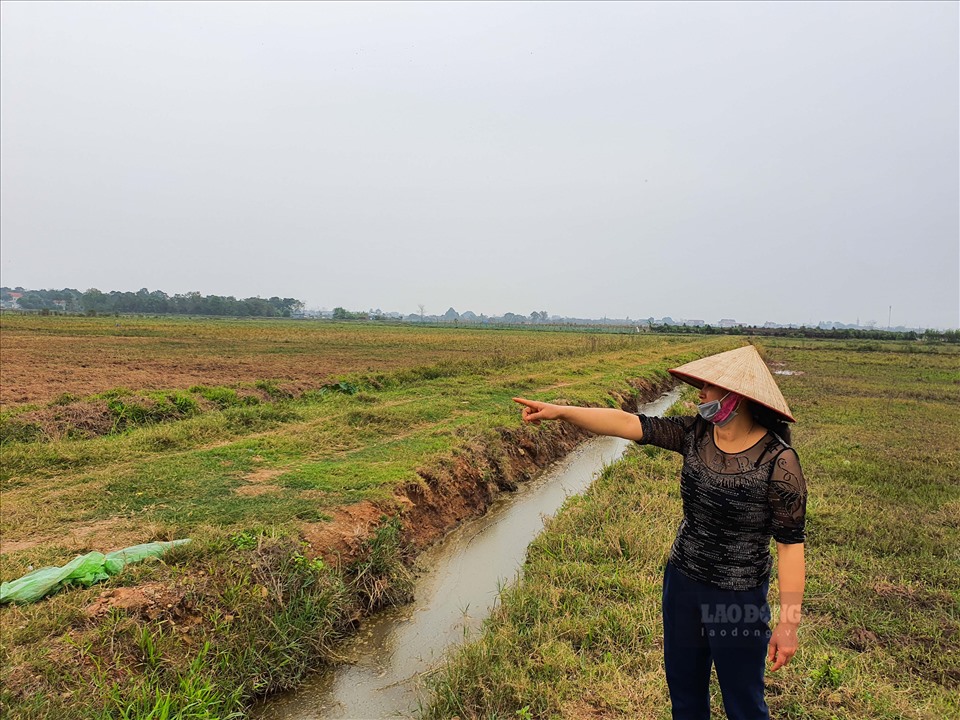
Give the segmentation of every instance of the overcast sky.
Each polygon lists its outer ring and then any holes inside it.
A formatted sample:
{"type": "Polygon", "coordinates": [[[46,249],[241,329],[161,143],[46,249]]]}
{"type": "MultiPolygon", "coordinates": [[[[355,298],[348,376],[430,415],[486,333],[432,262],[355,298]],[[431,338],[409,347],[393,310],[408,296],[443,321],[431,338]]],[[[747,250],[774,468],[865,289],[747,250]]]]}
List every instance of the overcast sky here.
{"type": "Polygon", "coordinates": [[[895,325],[956,328],[960,322],[960,151],[958,3],[376,3],[4,3],[0,22],[2,284],[35,288],[63,287],[296,297],[315,307],[442,313],[449,307],[489,314],[538,310],[566,316],[801,322],[874,320],[895,325]]]}

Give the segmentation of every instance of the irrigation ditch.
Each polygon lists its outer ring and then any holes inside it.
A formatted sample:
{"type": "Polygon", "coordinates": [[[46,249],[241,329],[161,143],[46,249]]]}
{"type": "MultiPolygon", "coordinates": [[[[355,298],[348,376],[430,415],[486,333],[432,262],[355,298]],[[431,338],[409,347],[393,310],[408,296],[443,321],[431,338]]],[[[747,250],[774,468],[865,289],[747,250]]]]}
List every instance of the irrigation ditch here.
{"type": "MultiPolygon", "coordinates": [[[[503,584],[512,581],[522,566],[528,545],[544,527],[545,519],[555,513],[569,496],[584,492],[604,467],[620,458],[631,442],[619,438],[592,437],[562,456],[528,482],[494,498],[486,512],[463,523],[425,550],[418,558],[419,573],[412,602],[388,608],[362,621],[358,631],[339,651],[344,661],[334,668],[314,675],[298,690],[270,698],[253,710],[258,720],[316,720],[409,717],[425,699],[423,680],[442,660],[446,653],[478,631],[493,607],[503,584]]],[[[680,397],[677,388],[636,409],[660,415],[680,397]]]]}

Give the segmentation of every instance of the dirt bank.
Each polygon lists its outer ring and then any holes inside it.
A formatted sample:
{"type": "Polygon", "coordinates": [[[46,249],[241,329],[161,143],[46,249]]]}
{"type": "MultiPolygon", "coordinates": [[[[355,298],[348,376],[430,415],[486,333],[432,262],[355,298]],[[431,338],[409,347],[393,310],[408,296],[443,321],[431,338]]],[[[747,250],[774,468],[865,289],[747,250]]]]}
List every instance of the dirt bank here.
{"type": "MultiPolygon", "coordinates": [[[[405,484],[390,500],[378,503],[366,501],[333,509],[331,521],[303,524],[301,535],[306,544],[304,552],[309,558],[320,558],[332,565],[346,569],[364,554],[372,537],[388,518],[400,517],[404,555],[409,562],[422,550],[468,519],[483,515],[500,492],[516,490],[518,484],[530,479],[546,466],[567,454],[592,434],[566,423],[553,423],[538,427],[520,426],[498,429],[496,437],[464,443],[450,454],[418,469],[419,480],[405,484]]],[[[641,379],[630,383],[636,394],[610,392],[613,399],[626,411],[635,412],[640,405],[653,400],[674,385],[670,378],[657,383],[641,379]]],[[[99,598],[96,609],[101,613],[112,605],[122,608],[121,595],[99,598]]]]}

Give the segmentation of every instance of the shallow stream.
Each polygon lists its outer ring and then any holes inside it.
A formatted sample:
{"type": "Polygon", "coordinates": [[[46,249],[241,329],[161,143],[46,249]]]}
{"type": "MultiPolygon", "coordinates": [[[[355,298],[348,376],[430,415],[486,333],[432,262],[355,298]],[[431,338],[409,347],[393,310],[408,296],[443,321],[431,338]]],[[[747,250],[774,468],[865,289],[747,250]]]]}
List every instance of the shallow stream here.
{"type": "MultiPolygon", "coordinates": [[[[421,555],[417,563],[421,569],[412,603],[383,611],[365,621],[359,631],[340,650],[344,662],[332,670],[319,674],[295,691],[272,697],[253,714],[261,720],[368,720],[414,716],[423,694],[422,678],[441,661],[445,653],[476,632],[493,607],[501,587],[516,577],[526,555],[527,546],[543,528],[543,518],[556,512],[567,497],[584,492],[604,467],[620,458],[631,442],[617,438],[598,437],[588,440],[513,493],[502,494],[484,516],[466,522],[421,555]]],[[[680,396],[677,389],[640,408],[643,413],[660,416],[680,396]]]]}

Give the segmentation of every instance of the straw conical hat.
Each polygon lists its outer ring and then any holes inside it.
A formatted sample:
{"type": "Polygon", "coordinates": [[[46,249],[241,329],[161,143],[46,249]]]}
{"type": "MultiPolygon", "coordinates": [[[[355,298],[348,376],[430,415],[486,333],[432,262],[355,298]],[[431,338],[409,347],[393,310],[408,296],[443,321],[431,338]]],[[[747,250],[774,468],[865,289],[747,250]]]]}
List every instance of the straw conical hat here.
{"type": "Polygon", "coordinates": [[[696,387],[702,387],[705,382],[737,393],[776,412],[791,422],[795,422],[787,404],[772,375],[754,346],[749,345],[738,349],[717,354],[688,363],[669,371],[674,376],[696,387]]]}

